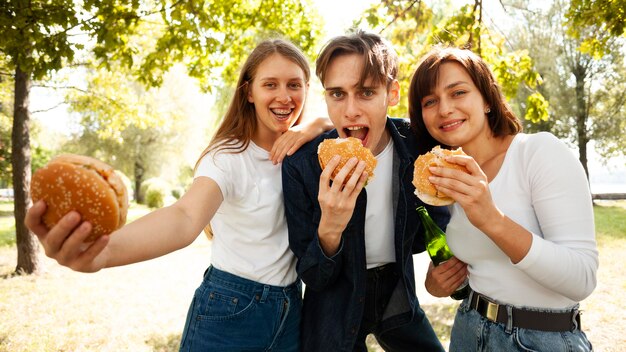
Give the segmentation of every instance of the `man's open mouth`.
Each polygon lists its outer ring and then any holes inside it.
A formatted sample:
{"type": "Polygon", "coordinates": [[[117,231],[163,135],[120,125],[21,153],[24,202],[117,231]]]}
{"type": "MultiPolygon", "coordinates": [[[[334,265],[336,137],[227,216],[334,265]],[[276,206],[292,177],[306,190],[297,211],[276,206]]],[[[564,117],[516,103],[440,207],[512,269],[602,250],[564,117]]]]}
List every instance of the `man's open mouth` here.
{"type": "Polygon", "coordinates": [[[351,126],[343,129],[344,133],[349,137],[352,137],[360,139],[363,143],[366,139],[369,131],[369,128],[365,126],[351,126]]]}

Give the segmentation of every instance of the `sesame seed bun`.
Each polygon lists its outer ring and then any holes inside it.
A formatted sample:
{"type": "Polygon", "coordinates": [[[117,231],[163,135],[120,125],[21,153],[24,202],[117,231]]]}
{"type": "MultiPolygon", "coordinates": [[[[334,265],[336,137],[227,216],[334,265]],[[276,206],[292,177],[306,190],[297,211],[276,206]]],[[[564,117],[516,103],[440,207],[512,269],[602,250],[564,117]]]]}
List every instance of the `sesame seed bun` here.
{"type": "Polygon", "coordinates": [[[85,156],[70,154],[61,154],[53,159],[46,165],[35,172],[32,178],[31,187],[31,196],[34,202],[43,199],[47,205],[47,210],[43,216],[43,220],[47,227],[51,228],[65,215],[70,211],[74,210],[80,213],[83,221],[88,221],[93,225],[92,232],[85,242],[90,242],[103,235],[109,234],[125,224],[128,207],[128,196],[126,188],[120,176],[117,175],[112,167],[98,160],[85,156]]]}
{"type": "MultiPolygon", "coordinates": [[[[324,169],[328,163],[335,155],[339,155],[341,158],[339,165],[336,167],[331,176],[332,181],[350,158],[354,157],[365,162],[366,166],[365,171],[367,172],[368,176],[366,183],[370,182],[374,176],[374,170],[377,164],[377,160],[369,149],[363,146],[360,139],[352,137],[346,138],[325,139],[318,147],[318,158],[322,169],[324,169]]],[[[350,178],[352,174],[352,170],[346,179],[346,180],[350,178]]]]}
{"type": "Polygon", "coordinates": [[[414,175],[412,183],[416,188],[415,193],[420,200],[429,205],[440,206],[452,204],[454,200],[435,188],[433,184],[428,179],[432,174],[429,169],[430,166],[435,166],[460,170],[469,173],[469,171],[463,166],[445,161],[445,156],[458,155],[466,155],[460,147],[454,150],[443,149],[439,146],[435,146],[431,151],[419,156],[415,161],[414,166],[414,175]]]}

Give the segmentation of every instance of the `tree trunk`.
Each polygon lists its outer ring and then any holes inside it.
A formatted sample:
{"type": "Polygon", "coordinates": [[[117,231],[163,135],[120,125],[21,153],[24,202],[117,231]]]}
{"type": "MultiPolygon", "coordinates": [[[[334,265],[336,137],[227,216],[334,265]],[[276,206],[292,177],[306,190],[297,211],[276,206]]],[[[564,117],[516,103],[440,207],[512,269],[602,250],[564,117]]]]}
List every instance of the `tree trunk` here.
{"type": "Polygon", "coordinates": [[[135,199],[138,204],[145,204],[144,199],[144,195],[140,192],[140,188],[143,181],[144,174],[144,170],[143,166],[140,161],[136,160],[134,164],[134,171],[135,193],[135,199]]]}
{"type": "Polygon", "coordinates": [[[30,74],[22,71],[18,66],[15,72],[14,108],[12,138],[12,157],[14,200],[14,210],[17,250],[18,251],[16,273],[21,274],[32,274],[40,270],[40,263],[38,255],[39,249],[39,244],[34,234],[32,234],[24,224],[25,215],[31,204],[30,193],[31,169],[31,158],[29,128],[30,115],[29,110],[29,97],[31,85],[30,74]]]}
{"type": "Polygon", "coordinates": [[[579,151],[579,158],[589,181],[589,176],[587,154],[587,147],[589,140],[589,138],[586,124],[588,119],[588,111],[586,102],[585,87],[585,80],[587,73],[583,67],[579,66],[574,70],[574,74],[576,81],[576,86],[575,90],[576,94],[576,125],[577,139],[579,151]]]}

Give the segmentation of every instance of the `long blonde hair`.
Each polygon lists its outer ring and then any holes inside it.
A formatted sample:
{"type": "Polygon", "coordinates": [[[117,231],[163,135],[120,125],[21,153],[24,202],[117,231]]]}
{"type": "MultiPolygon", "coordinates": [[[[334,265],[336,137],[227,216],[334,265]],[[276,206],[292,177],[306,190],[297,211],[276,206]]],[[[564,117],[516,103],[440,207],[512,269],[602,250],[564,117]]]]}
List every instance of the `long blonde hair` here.
{"type": "MultiPolygon", "coordinates": [[[[280,39],[264,40],[251,52],[241,69],[234,94],[227,111],[218,128],[209,144],[201,154],[194,168],[195,171],[203,157],[213,150],[224,150],[234,153],[240,153],[246,150],[257,128],[257,122],[254,104],[248,101],[248,97],[250,86],[256,75],[259,66],[267,58],[276,53],[295,63],[303,70],[306,83],[310,80],[310,70],[308,61],[300,49],[288,41],[280,39]]],[[[209,240],[213,237],[211,228],[209,223],[204,230],[209,240]]],[[[299,123],[301,116],[295,121],[295,125],[299,123]]]]}

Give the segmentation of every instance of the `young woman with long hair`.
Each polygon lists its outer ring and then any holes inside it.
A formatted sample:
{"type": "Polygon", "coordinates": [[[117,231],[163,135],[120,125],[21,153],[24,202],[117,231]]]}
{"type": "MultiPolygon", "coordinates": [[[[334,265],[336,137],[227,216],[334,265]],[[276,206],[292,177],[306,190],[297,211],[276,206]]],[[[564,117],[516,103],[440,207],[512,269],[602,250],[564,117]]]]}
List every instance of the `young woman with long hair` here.
{"type": "Polygon", "coordinates": [[[101,237],[84,249],[81,242],[90,234],[91,224],[80,221],[79,213],[71,212],[52,229],[47,229],[40,219],[46,208],[43,202],[36,203],[28,213],[26,223],[42,242],[48,256],[77,271],[89,272],[151,259],[190,245],[210,222],[213,233],[211,264],[195,294],[189,310],[181,342],[181,351],[233,351],[252,350],[299,351],[301,288],[295,269],[295,257],[289,248],[283,201],[280,162],[283,157],[331,126],[327,119],[317,119],[295,130],[289,130],[302,116],[308,88],[310,73],[307,60],[297,47],[283,40],[267,40],[257,45],[243,65],[230,106],[213,139],[196,164],[195,177],[190,189],[173,205],[157,210],[127,225],[108,236],[101,237]]]}

